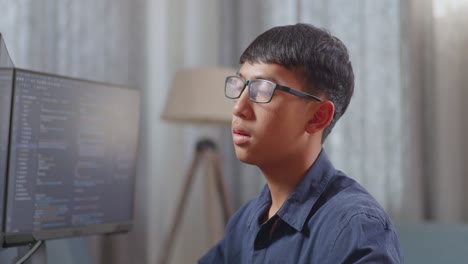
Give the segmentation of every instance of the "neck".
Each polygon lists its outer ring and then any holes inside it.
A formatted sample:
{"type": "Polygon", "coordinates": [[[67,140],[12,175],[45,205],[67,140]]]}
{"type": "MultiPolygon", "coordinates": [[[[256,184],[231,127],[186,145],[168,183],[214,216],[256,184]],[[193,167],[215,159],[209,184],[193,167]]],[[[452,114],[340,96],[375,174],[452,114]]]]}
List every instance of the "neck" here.
{"type": "Polygon", "coordinates": [[[294,157],[287,159],[283,159],[282,162],[277,162],[270,164],[259,166],[265,178],[271,193],[272,201],[268,214],[268,220],[277,213],[285,201],[305,175],[307,171],[316,160],[321,150],[321,144],[317,147],[313,148],[305,154],[298,157],[294,157]]]}

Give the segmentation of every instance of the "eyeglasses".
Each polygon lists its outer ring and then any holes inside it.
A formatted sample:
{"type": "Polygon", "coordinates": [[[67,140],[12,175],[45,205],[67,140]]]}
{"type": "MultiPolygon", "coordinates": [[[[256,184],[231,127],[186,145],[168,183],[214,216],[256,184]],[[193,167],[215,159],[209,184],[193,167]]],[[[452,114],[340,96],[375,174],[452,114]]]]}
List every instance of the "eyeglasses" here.
{"type": "Polygon", "coordinates": [[[277,89],[302,98],[315,100],[321,102],[322,102],[322,99],[310,94],[284,86],[275,83],[267,80],[263,80],[259,79],[255,80],[245,80],[238,76],[227,76],[225,82],[225,97],[232,99],[236,99],[240,97],[245,87],[248,87],[248,96],[251,101],[258,103],[269,103],[272,99],[274,93],[276,89],[277,89]]]}

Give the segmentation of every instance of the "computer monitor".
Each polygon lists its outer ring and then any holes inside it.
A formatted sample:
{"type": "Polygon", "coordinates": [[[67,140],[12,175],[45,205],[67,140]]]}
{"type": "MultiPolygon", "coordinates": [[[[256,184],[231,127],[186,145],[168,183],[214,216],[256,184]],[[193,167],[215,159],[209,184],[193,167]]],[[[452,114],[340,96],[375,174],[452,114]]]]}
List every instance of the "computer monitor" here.
{"type": "Polygon", "coordinates": [[[1,228],[3,225],[4,215],[3,217],[4,209],[5,186],[6,184],[7,163],[8,149],[9,138],[10,122],[10,118],[12,89],[13,75],[13,69],[0,68],[0,233],[2,233],[1,228]]]}
{"type": "Polygon", "coordinates": [[[132,224],[138,138],[140,96],[138,91],[125,87],[70,78],[24,70],[15,69],[10,151],[6,208],[5,239],[5,246],[27,243],[32,241],[100,233],[108,233],[128,231],[132,224]]]}

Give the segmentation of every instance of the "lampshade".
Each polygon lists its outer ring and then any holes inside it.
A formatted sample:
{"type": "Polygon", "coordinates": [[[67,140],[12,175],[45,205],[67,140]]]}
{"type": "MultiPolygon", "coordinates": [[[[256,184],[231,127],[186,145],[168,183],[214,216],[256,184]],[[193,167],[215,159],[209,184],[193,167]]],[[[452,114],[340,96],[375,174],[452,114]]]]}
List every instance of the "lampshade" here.
{"type": "Polygon", "coordinates": [[[212,67],[214,68],[192,68],[179,70],[176,74],[171,86],[164,110],[162,116],[163,120],[196,123],[230,123],[232,116],[232,101],[224,97],[224,86],[225,78],[230,75],[235,75],[236,70],[232,68],[212,67]]]}

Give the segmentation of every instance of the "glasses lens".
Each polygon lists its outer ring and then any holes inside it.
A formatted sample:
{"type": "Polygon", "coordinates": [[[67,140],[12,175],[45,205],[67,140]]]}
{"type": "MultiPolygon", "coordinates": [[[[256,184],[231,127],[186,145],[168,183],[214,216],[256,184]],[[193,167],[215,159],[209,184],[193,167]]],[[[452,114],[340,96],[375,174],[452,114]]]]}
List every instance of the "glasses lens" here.
{"type": "Polygon", "coordinates": [[[226,78],[225,89],[225,96],[229,98],[234,99],[239,97],[243,89],[245,84],[244,84],[243,80],[238,77],[232,76],[226,78]]]}
{"type": "Polygon", "coordinates": [[[270,101],[272,97],[274,90],[274,84],[267,81],[261,80],[255,80],[250,83],[249,90],[249,96],[250,100],[260,103],[266,103],[270,101]]]}

